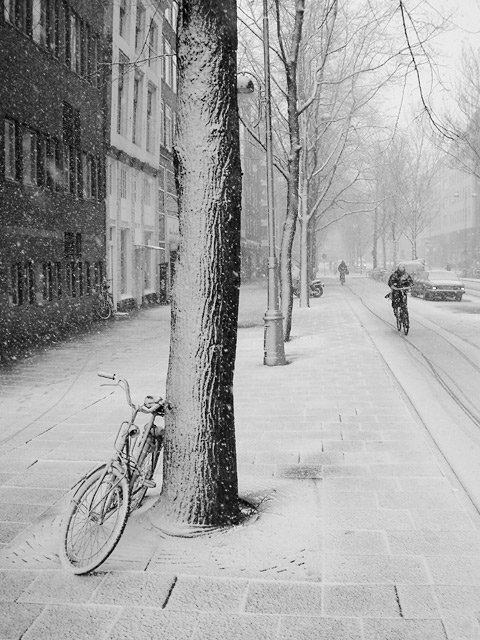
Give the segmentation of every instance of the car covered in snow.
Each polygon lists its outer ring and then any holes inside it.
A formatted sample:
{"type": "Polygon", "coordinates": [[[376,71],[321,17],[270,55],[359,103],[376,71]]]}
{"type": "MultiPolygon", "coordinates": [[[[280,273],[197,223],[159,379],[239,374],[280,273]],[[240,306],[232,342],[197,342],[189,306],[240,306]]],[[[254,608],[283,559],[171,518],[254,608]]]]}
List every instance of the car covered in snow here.
{"type": "Polygon", "coordinates": [[[446,270],[429,270],[413,275],[414,284],[412,288],[412,295],[422,297],[426,300],[441,299],[445,300],[450,299],[461,301],[466,289],[459,277],[453,272],[446,270]]]}

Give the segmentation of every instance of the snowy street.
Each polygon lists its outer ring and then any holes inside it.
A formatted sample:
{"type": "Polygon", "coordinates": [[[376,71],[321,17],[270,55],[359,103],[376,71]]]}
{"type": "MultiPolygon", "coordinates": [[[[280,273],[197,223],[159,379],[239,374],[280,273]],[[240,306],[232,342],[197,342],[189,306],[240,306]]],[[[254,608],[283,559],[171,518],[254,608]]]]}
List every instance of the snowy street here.
{"type": "Polygon", "coordinates": [[[287,366],[267,367],[262,364],[265,289],[253,284],[242,288],[234,394],[240,496],[258,511],[245,525],[195,538],[171,536],[155,528],[155,504],[160,488],[150,489],[144,507],[132,515],[118,546],[97,573],[75,580],[59,565],[57,532],[74,483],[97,462],[108,459],[114,434],[127,409],[120,394],[99,386],[96,370],[116,371],[130,379],[134,398],[164,389],[168,350],[169,308],[156,307],[106,325],[106,329],[65,342],[2,370],[0,570],[2,589],[0,637],[18,640],[66,640],[74,635],[81,640],[176,638],[180,640],[262,638],[281,640],[421,638],[435,640],[479,639],[480,635],[480,522],[475,484],[479,440],[475,437],[476,397],[460,397],[460,381],[467,382],[478,364],[477,347],[464,342],[475,338],[475,304],[467,292],[462,303],[433,303],[410,299],[411,332],[407,337],[398,334],[388,302],[383,298],[387,286],[353,274],[342,288],[334,278],[325,277],[325,293],[304,310],[295,303],[292,339],[286,346],[287,366]]]}

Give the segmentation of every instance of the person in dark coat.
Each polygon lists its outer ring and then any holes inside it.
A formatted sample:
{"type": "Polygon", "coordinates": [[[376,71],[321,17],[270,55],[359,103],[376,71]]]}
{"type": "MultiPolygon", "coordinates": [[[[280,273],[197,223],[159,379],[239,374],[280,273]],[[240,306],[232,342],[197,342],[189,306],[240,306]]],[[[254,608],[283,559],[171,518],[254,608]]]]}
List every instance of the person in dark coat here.
{"type": "Polygon", "coordinates": [[[395,271],[390,276],[388,280],[388,285],[392,291],[385,297],[391,298],[392,307],[394,311],[403,303],[403,293],[397,289],[404,289],[413,286],[413,280],[410,274],[406,273],[405,265],[399,263],[395,271]]]}
{"type": "Polygon", "coordinates": [[[340,281],[341,283],[345,282],[345,275],[348,275],[349,273],[348,267],[346,263],[345,263],[343,259],[339,264],[337,269],[340,274],[340,281]]]}

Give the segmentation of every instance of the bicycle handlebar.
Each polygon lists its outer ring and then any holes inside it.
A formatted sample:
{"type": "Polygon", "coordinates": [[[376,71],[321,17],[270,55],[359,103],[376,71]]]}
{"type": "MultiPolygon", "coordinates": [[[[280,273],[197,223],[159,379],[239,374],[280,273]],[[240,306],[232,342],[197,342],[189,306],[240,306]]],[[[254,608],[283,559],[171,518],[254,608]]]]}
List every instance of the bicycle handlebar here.
{"type": "Polygon", "coordinates": [[[100,371],[98,371],[97,375],[100,377],[106,378],[108,379],[115,380],[116,376],[116,374],[111,374],[106,372],[100,371]]]}
{"type": "Polygon", "coordinates": [[[102,377],[113,381],[113,384],[119,385],[124,391],[126,395],[127,402],[132,409],[137,409],[136,405],[132,402],[131,397],[129,385],[128,380],[118,377],[117,374],[111,374],[103,371],[99,371],[98,374],[99,377],[102,377]]]}
{"type": "Polygon", "coordinates": [[[126,395],[127,402],[132,409],[137,410],[143,413],[154,413],[165,403],[161,397],[147,396],[142,404],[137,406],[132,402],[130,392],[129,384],[127,380],[119,377],[117,375],[101,371],[97,371],[97,376],[111,380],[112,380],[114,384],[121,386],[126,395]]]}

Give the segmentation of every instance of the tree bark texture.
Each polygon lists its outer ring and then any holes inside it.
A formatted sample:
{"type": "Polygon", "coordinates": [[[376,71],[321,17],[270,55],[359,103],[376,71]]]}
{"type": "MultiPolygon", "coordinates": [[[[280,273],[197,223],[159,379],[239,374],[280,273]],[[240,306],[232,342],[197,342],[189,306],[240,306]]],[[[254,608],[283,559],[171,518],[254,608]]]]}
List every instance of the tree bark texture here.
{"type": "Polygon", "coordinates": [[[238,521],[239,511],[235,442],[233,384],[236,351],[240,269],[241,175],[236,84],[236,0],[184,0],[180,3],[177,47],[178,63],[178,115],[174,157],[179,203],[180,242],[173,292],[170,354],[167,381],[167,400],[170,406],[167,412],[164,463],[164,484],[159,508],[162,518],[179,523],[222,526],[238,521]]]}

